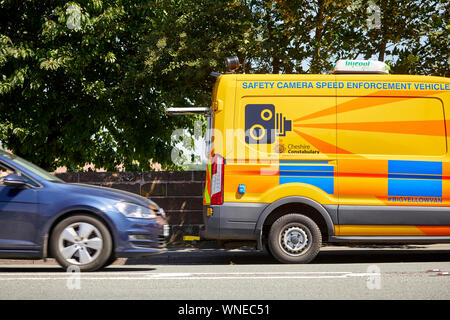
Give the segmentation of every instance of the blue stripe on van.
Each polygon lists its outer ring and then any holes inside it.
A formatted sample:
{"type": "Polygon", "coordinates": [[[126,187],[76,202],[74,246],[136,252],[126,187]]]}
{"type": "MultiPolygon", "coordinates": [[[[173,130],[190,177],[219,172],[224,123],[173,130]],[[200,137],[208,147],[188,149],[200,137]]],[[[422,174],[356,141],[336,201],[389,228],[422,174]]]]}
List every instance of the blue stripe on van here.
{"type": "Polygon", "coordinates": [[[412,161],[392,160],[388,160],[388,170],[389,174],[393,173],[414,174],[429,174],[442,175],[442,162],[418,161],[412,161]]]}
{"type": "Polygon", "coordinates": [[[280,164],[328,164],[328,161],[279,161],[280,164]]]}
{"type": "Polygon", "coordinates": [[[317,187],[329,194],[333,194],[334,192],[334,180],[335,179],[326,177],[327,178],[317,177],[298,177],[284,176],[280,176],[279,178],[279,182],[280,184],[291,183],[303,183],[312,185],[317,187]]]}
{"type": "Polygon", "coordinates": [[[314,171],[302,171],[304,172],[298,171],[280,171],[279,175],[282,176],[308,176],[327,177],[332,177],[334,176],[334,172],[314,171]]]}
{"type": "Polygon", "coordinates": [[[334,172],[334,167],[332,166],[316,166],[304,165],[306,166],[298,165],[292,165],[288,166],[284,165],[280,165],[279,168],[280,171],[329,171],[334,172]]]}
{"type": "Polygon", "coordinates": [[[388,178],[393,179],[416,179],[435,180],[440,180],[442,179],[442,175],[428,175],[408,174],[388,174],[388,178]]]}
{"type": "Polygon", "coordinates": [[[388,179],[388,196],[407,196],[430,197],[442,197],[442,181],[430,180],[399,179],[388,179]]]}

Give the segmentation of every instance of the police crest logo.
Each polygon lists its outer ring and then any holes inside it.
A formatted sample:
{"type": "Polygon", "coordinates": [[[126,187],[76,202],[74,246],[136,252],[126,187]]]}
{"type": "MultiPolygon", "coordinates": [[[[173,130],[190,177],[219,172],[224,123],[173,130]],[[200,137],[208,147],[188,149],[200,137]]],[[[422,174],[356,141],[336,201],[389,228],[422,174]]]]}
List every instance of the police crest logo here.
{"type": "Polygon", "coordinates": [[[273,152],[278,153],[284,153],[286,149],[285,145],[283,144],[275,144],[273,148],[273,152]]]}

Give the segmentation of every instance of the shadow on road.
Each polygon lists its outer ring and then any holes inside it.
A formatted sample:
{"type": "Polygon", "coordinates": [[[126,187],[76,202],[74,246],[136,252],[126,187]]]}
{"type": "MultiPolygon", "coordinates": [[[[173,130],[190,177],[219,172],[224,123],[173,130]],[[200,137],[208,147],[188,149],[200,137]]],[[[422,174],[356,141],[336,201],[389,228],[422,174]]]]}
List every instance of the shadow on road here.
{"type": "MultiPolygon", "coordinates": [[[[58,266],[48,266],[36,267],[36,265],[22,265],[18,266],[0,266],[0,273],[31,273],[29,274],[38,273],[55,273],[66,274],[66,271],[62,268],[58,266]]],[[[115,265],[99,270],[102,272],[117,272],[138,271],[152,271],[156,270],[155,268],[143,267],[117,267],[115,265]]],[[[88,274],[88,272],[84,272],[82,274],[88,274]]],[[[89,272],[90,273],[96,273],[94,272],[89,272]]]]}
{"type": "MultiPolygon", "coordinates": [[[[184,249],[182,250],[172,249],[164,253],[150,257],[135,259],[128,259],[125,264],[128,265],[224,265],[234,264],[238,265],[267,264],[279,264],[276,260],[267,253],[254,250],[199,249],[184,249]]],[[[379,263],[420,262],[450,262],[450,250],[425,250],[420,247],[408,247],[408,249],[390,248],[368,249],[369,250],[345,248],[347,249],[332,248],[334,250],[322,250],[311,264],[345,264],[368,263],[379,263]]]]}
{"type": "Polygon", "coordinates": [[[411,249],[405,250],[399,250],[381,249],[379,250],[369,250],[365,251],[361,250],[350,250],[321,252],[313,262],[319,264],[337,264],[360,263],[389,263],[412,262],[450,262],[450,251],[440,250],[433,251],[429,250],[428,251],[411,249]]]}
{"type": "MultiPolygon", "coordinates": [[[[121,260],[117,263],[101,270],[102,272],[154,271],[158,265],[234,265],[250,265],[279,264],[279,262],[267,253],[248,248],[232,249],[210,249],[188,248],[171,248],[163,253],[149,257],[135,258],[130,258],[126,260],[121,260]]],[[[344,247],[324,247],[310,264],[352,264],[379,263],[450,262],[450,248],[437,248],[416,245],[396,246],[344,247]]],[[[64,269],[58,266],[55,261],[50,261],[45,264],[31,264],[10,262],[2,265],[0,259],[0,273],[34,273],[38,272],[49,273],[66,273],[64,269]]]]}

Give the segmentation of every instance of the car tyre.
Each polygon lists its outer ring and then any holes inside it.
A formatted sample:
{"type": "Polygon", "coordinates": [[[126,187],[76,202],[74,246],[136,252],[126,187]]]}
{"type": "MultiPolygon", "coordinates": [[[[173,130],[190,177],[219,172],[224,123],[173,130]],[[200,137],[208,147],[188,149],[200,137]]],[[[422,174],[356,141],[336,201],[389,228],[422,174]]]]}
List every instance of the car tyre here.
{"type": "Polygon", "coordinates": [[[102,268],[105,268],[111,265],[119,259],[112,254],[111,255],[104,265],[103,264],[102,268]]]}
{"type": "Polygon", "coordinates": [[[271,254],[279,261],[283,263],[308,263],[314,259],[320,250],[322,243],[322,238],[320,230],[316,223],[311,219],[301,214],[295,213],[287,214],[281,217],[274,222],[270,229],[268,243],[271,254]]]}
{"type": "Polygon", "coordinates": [[[75,267],[80,271],[88,272],[97,270],[101,268],[111,261],[113,246],[112,238],[110,232],[104,224],[96,218],[89,215],[80,214],[68,217],[57,224],[54,228],[50,238],[50,248],[52,255],[63,268],[75,267]]]}

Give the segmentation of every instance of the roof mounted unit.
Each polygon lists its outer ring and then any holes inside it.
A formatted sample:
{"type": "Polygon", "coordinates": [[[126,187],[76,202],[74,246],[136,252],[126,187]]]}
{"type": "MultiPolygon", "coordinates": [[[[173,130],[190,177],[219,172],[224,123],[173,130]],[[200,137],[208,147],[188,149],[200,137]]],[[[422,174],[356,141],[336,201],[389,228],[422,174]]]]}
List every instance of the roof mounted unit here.
{"type": "Polygon", "coordinates": [[[372,60],[338,60],[333,70],[333,74],[389,74],[389,66],[385,63],[380,61],[372,60]]]}
{"type": "Polygon", "coordinates": [[[225,60],[225,64],[227,72],[228,73],[233,73],[238,69],[242,66],[241,65],[237,56],[233,56],[231,57],[227,57],[225,60]]]}

